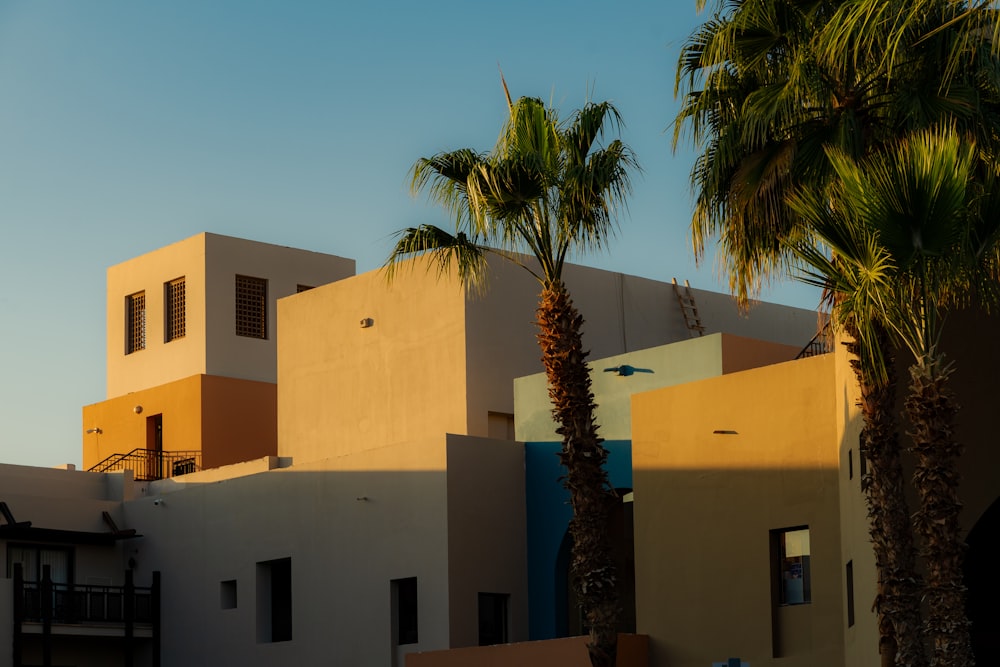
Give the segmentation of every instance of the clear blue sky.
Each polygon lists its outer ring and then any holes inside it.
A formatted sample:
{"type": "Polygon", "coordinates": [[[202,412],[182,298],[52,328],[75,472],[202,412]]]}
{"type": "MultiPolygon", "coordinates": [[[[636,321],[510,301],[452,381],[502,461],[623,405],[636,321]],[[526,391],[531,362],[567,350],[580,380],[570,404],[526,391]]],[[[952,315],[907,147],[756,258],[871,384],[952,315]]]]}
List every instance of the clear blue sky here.
{"type": "MultiPolygon", "coordinates": [[[[491,149],[506,110],[496,67],[500,63],[513,94],[543,97],[569,112],[590,97],[613,100],[625,118],[624,136],[644,167],[612,251],[584,263],[661,280],[688,278],[695,287],[723,290],[711,258],[696,270],[689,242],[691,152],[671,152],[674,66],[681,43],[706,16],[695,14],[695,0],[623,0],[619,2],[522,0],[494,3],[459,1],[341,3],[329,1],[173,0],[169,2],[0,0],[0,351],[0,462],[39,465],[81,462],[81,406],[105,399],[105,267],[205,230],[356,258],[359,272],[377,268],[388,253],[392,231],[424,222],[444,223],[444,214],[408,194],[406,173],[417,157],[460,147],[491,149]]],[[[766,295],[771,300],[813,308],[816,294],[790,283],[766,295]]]]}

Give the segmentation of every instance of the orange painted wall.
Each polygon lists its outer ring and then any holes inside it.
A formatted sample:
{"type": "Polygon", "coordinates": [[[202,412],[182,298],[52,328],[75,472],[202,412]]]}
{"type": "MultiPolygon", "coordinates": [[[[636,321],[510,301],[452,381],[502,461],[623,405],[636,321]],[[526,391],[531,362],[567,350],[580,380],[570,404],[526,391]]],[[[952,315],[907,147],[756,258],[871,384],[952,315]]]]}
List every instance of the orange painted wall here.
{"type": "MultiPolygon", "coordinates": [[[[554,667],[585,667],[591,664],[586,649],[588,636],[561,639],[458,649],[410,654],[406,656],[406,667],[467,667],[471,665],[478,667],[554,667]]],[[[621,634],[619,638],[618,646],[617,667],[648,667],[648,637],[644,635],[629,635],[621,634]]]]}
{"type": "Polygon", "coordinates": [[[202,467],[209,468],[269,456],[277,455],[277,384],[205,375],[202,377],[203,406],[202,421],[202,467]]]}
{"type": "Polygon", "coordinates": [[[276,384],[205,375],[195,375],[180,380],[83,407],[82,439],[83,467],[88,469],[108,457],[147,446],[147,419],[162,414],[163,447],[164,451],[202,451],[202,467],[212,467],[277,454],[276,419],[276,384]],[[91,428],[100,428],[100,433],[85,433],[91,428]],[[141,406],[141,412],[136,412],[136,406],[141,406]]]}

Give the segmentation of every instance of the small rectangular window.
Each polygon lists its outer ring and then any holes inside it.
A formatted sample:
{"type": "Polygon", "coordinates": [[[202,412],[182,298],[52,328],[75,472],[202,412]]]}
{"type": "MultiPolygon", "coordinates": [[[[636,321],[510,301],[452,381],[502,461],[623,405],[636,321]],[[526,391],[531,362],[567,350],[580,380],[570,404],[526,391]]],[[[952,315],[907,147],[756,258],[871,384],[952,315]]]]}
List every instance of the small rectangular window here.
{"type": "Polygon", "coordinates": [[[235,335],[263,339],[267,339],[267,280],[265,279],[237,275],[235,279],[235,335]]]}
{"type": "Polygon", "coordinates": [[[481,593],[478,596],[479,642],[480,646],[503,644],[508,642],[509,594],[493,593],[481,593]]]}
{"type": "Polygon", "coordinates": [[[414,644],[418,642],[418,614],[417,577],[391,580],[391,592],[392,596],[394,641],[395,645],[414,644]]]}
{"type": "Polygon", "coordinates": [[[220,608],[224,610],[237,608],[237,580],[226,580],[220,582],[220,608]]]}
{"type": "Polygon", "coordinates": [[[165,308],[165,329],[164,341],[169,342],[184,337],[186,333],[186,289],[185,278],[181,277],[164,284],[165,308]]]}
{"type": "Polygon", "coordinates": [[[848,465],[849,479],[853,479],[854,474],[853,467],[853,450],[849,449],[848,452],[848,465]]]}
{"type": "Polygon", "coordinates": [[[855,622],[854,595],[854,587],[853,560],[847,562],[845,572],[847,607],[847,623],[848,627],[852,627],[855,622]]]}
{"type": "Polygon", "coordinates": [[[146,348],[146,321],[145,296],[144,291],[126,296],[126,320],[125,327],[126,355],[146,348]]]}
{"type": "Polygon", "coordinates": [[[292,594],[291,561],[290,557],[257,563],[257,642],[264,643],[290,641],[292,637],[292,594]]]}
{"type": "Polygon", "coordinates": [[[807,526],[798,527],[771,531],[773,560],[771,577],[776,579],[777,605],[795,605],[811,603],[810,533],[807,526]]]}

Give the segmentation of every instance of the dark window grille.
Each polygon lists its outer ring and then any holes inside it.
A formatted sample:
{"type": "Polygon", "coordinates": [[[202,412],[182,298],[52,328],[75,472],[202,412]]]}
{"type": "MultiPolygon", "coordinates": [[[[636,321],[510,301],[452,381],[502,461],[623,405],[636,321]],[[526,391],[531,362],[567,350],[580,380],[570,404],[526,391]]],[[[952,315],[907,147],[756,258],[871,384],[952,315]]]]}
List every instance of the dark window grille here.
{"type": "Polygon", "coordinates": [[[145,298],[144,292],[137,292],[126,297],[126,355],[146,348],[146,321],[145,298]]]}
{"type": "Polygon", "coordinates": [[[235,281],[235,331],[236,335],[263,339],[267,339],[267,322],[266,311],[267,289],[267,280],[258,278],[237,275],[235,281]]]}
{"type": "Polygon", "coordinates": [[[167,342],[184,337],[186,333],[186,287],[185,278],[181,277],[165,284],[165,316],[166,324],[165,341],[167,342]]]}

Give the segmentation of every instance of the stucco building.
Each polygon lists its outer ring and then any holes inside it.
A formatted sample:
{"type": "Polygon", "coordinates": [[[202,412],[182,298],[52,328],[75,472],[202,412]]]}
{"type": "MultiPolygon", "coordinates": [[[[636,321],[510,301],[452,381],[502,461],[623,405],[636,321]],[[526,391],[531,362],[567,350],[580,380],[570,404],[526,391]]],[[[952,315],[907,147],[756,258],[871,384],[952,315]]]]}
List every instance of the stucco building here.
{"type": "MultiPolygon", "coordinates": [[[[0,580],[0,647],[0,667],[33,664],[337,664],[426,667],[514,659],[526,665],[587,658],[577,639],[513,647],[509,643],[557,638],[579,631],[565,579],[565,506],[534,331],[537,284],[514,266],[492,265],[491,288],[471,297],[455,282],[426,272],[420,262],[389,286],[380,271],[355,276],[353,261],[204,233],[108,270],[108,396],[83,410],[84,467],[121,457],[104,473],[0,466],[0,557],[8,576],[0,580]],[[119,611],[102,617],[75,612],[69,601],[94,599],[119,611]],[[61,597],[30,587],[44,572],[61,597]],[[184,279],[184,315],[178,319],[178,279],[184,279]]],[[[764,303],[744,317],[727,296],[574,265],[566,279],[584,316],[602,432],[611,450],[610,475],[624,502],[614,520],[625,591],[627,664],[693,667],[738,657],[752,665],[874,665],[873,577],[858,486],[857,409],[843,351],[795,360],[816,332],[816,314],[764,303]]],[[[976,517],[995,499],[996,481],[980,475],[973,481],[976,517]]],[[[991,460],[976,447],[975,466],[991,460]]]]}

